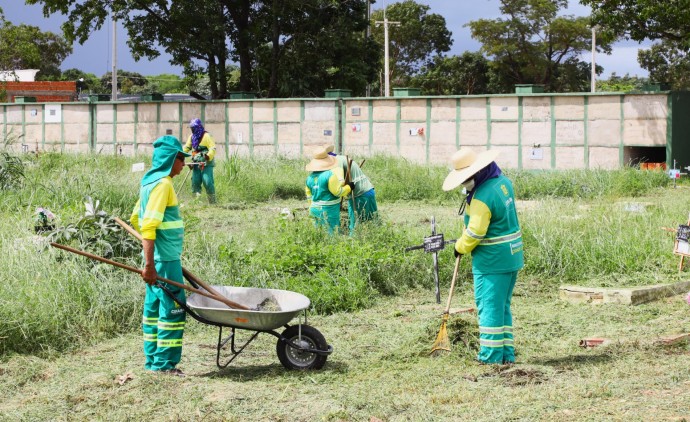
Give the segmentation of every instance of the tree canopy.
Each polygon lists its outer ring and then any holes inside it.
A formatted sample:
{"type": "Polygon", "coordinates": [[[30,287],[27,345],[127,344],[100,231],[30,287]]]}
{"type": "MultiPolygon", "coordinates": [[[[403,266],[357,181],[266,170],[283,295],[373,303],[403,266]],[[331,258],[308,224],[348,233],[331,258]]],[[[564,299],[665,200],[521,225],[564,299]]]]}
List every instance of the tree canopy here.
{"type": "Polygon", "coordinates": [[[64,60],[72,51],[71,44],[60,36],[51,32],[43,32],[37,26],[23,25],[15,25],[5,19],[0,8],[0,70],[9,71],[20,69],[38,69],[37,80],[57,79],[60,74],[60,66],[64,60]]]}
{"type": "MultiPolygon", "coordinates": [[[[450,50],[452,43],[452,33],[447,29],[445,18],[437,14],[429,13],[430,7],[411,0],[404,1],[388,5],[385,11],[386,17],[389,21],[399,22],[399,25],[389,25],[389,75],[392,85],[403,86],[407,85],[411,78],[419,74],[425,66],[430,66],[437,57],[450,50]]],[[[375,23],[384,21],[384,9],[374,10],[371,17],[372,37],[383,47],[385,37],[383,25],[375,23]]],[[[383,58],[382,49],[379,57],[383,58]]]]}
{"type": "MultiPolygon", "coordinates": [[[[567,0],[501,0],[501,11],[506,18],[488,19],[481,19],[468,23],[472,36],[482,43],[481,51],[493,59],[492,65],[501,78],[499,91],[510,92],[514,84],[531,83],[545,85],[548,90],[554,92],[585,91],[589,82],[588,64],[578,58],[591,47],[591,31],[589,18],[569,15],[561,16],[557,13],[567,6],[567,0]]],[[[610,54],[613,38],[607,35],[603,35],[597,38],[597,51],[610,54]]],[[[597,66],[597,74],[604,70],[597,66]]]]}

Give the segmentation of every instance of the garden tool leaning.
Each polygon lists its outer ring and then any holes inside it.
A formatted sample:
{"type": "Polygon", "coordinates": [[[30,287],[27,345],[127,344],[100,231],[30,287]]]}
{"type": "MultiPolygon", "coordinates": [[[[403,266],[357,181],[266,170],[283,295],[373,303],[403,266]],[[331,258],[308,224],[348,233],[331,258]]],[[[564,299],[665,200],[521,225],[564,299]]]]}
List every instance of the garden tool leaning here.
{"type": "Polygon", "coordinates": [[[456,281],[461,255],[456,258],[455,266],[446,307],[442,317],[442,323],[430,353],[435,355],[440,353],[440,351],[450,351],[450,343],[447,331],[447,323],[449,316],[450,307],[456,281]]]}

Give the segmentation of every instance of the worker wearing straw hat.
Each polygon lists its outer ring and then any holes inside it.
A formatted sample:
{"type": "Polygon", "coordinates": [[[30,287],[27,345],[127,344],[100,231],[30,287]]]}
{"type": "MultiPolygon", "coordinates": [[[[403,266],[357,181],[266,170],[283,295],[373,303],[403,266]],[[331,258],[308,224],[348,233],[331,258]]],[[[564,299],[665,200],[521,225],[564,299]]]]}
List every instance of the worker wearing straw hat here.
{"type": "Polygon", "coordinates": [[[340,226],[340,198],[346,196],[353,190],[354,186],[353,182],[346,183],[344,173],[336,158],[328,154],[328,146],[317,146],[312,153],[312,160],[304,167],[310,173],[305,182],[305,193],[311,202],[309,210],[310,216],[314,218],[314,225],[319,226],[327,226],[329,234],[338,233],[340,226]]]}
{"type": "MultiPolygon", "coordinates": [[[[143,314],[143,327],[145,362],[145,369],[184,377],[184,372],[175,367],[181,360],[182,341],[185,324],[185,311],[156,284],[157,276],[183,283],[181,260],[184,226],[172,180],[184,167],[184,161],[190,154],[184,152],[178,138],[167,135],[154,140],[152,167],[143,177],[140,186],[140,196],[130,218],[131,223],[142,235],[143,252],[145,263],[142,278],[147,282],[143,314]]],[[[179,302],[185,303],[185,293],[180,287],[166,286],[179,302]]]]}
{"type": "Polygon", "coordinates": [[[354,189],[348,200],[348,212],[349,228],[350,234],[352,234],[358,221],[375,221],[378,217],[378,211],[374,187],[367,175],[361,169],[360,165],[353,161],[349,160],[347,156],[335,154],[333,144],[325,146],[327,153],[338,160],[339,164],[346,176],[347,181],[351,181],[354,185],[354,189]]]}
{"type": "Polygon", "coordinates": [[[480,341],[479,362],[493,364],[510,364],[515,362],[511,306],[511,299],[518,272],[524,265],[523,254],[523,242],[516,209],[513,186],[494,161],[498,154],[494,149],[478,154],[464,147],[452,156],[453,169],[443,182],[443,190],[448,191],[463,185],[467,193],[464,221],[465,229],[455,245],[455,255],[471,254],[475,296],[478,313],[480,341]]]}

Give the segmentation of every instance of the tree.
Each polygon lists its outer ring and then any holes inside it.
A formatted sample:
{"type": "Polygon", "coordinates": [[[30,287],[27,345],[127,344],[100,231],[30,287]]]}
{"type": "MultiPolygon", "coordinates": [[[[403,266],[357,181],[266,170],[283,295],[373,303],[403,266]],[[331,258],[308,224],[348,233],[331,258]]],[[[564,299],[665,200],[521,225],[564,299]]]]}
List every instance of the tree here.
{"type": "Polygon", "coordinates": [[[597,80],[597,92],[627,92],[641,90],[644,85],[648,83],[648,78],[640,78],[636,76],[632,77],[628,74],[622,77],[617,76],[614,71],[608,80],[597,80]]]}
{"type": "Polygon", "coordinates": [[[101,82],[99,78],[94,74],[84,72],[78,69],[73,68],[63,71],[60,77],[60,80],[65,81],[76,81],[79,94],[84,93],[96,93],[101,92],[100,86],[101,82]]]}
{"type": "MultiPolygon", "coordinates": [[[[567,0],[501,0],[500,10],[507,18],[489,19],[482,19],[466,24],[471,28],[472,37],[480,41],[482,46],[480,51],[493,58],[493,65],[502,79],[500,89],[505,92],[512,90],[512,84],[531,83],[545,85],[549,91],[584,91],[589,79],[588,73],[584,71],[588,65],[579,59],[580,55],[591,48],[591,31],[588,17],[558,16],[559,9],[567,7],[567,0]]],[[[610,54],[613,37],[605,34],[597,38],[597,51],[610,54]]],[[[597,74],[604,70],[597,67],[597,74]]]]}
{"type": "Polygon", "coordinates": [[[687,51],[690,46],[690,4],[686,1],[671,0],[667,1],[635,0],[581,0],[581,4],[592,7],[592,22],[600,26],[603,31],[611,32],[640,42],[646,39],[671,41],[679,43],[678,48],[687,51]]]}
{"type": "Polygon", "coordinates": [[[667,40],[663,40],[662,42],[653,44],[649,50],[638,50],[638,62],[642,68],[648,70],[650,80],[660,82],[668,82],[673,90],[686,90],[690,89],[690,56],[688,50],[681,47],[679,42],[667,40]]]}
{"type": "MultiPolygon", "coordinates": [[[[136,72],[130,72],[121,70],[117,70],[117,79],[118,91],[124,94],[136,94],[149,92],[148,79],[142,75],[136,72]]],[[[112,92],[112,72],[108,72],[100,78],[100,88],[101,92],[112,92]]]]}
{"type": "MultiPolygon", "coordinates": [[[[412,0],[405,1],[389,5],[386,9],[386,16],[389,21],[399,21],[400,25],[389,25],[389,56],[390,64],[389,77],[393,85],[403,86],[409,83],[410,79],[419,73],[424,66],[429,66],[433,63],[434,57],[449,51],[452,44],[451,33],[446,26],[445,18],[437,14],[429,14],[430,7],[419,4],[412,0]]],[[[383,8],[375,11],[371,15],[372,37],[383,47],[385,39],[383,25],[376,25],[375,22],[384,20],[383,8]]]]}
{"type": "Polygon", "coordinates": [[[322,96],[326,88],[349,88],[357,95],[363,95],[367,84],[375,78],[379,68],[380,58],[380,46],[364,36],[367,25],[365,1],[354,1],[306,0],[299,2],[288,2],[272,0],[270,9],[265,7],[262,27],[271,28],[270,35],[257,51],[256,78],[258,87],[270,97],[293,96],[322,96]]]}
{"type": "Polygon", "coordinates": [[[59,67],[66,57],[72,53],[72,45],[60,36],[51,32],[42,32],[38,27],[22,24],[17,26],[6,20],[0,8],[0,70],[11,71],[18,69],[38,69],[37,80],[44,80],[57,79],[60,74],[59,67]]]}
{"type": "Polygon", "coordinates": [[[411,86],[420,87],[425,95],[470,95],[487,93],[491,74],[490,63],[480,52],[466,52],[459,56],[446,57],[436,56],[433,63],[427,67],[418,75],[412,78],[411,86]]]}

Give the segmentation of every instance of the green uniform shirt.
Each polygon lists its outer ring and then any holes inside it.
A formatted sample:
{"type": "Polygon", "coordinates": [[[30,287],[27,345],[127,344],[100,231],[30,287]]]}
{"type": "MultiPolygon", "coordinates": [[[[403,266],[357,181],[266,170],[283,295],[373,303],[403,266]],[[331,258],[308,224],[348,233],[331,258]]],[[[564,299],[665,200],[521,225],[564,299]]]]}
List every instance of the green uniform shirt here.
{"type": "MultiPolygon", "coordinates": [[[[355,184],[355,192],[353,196],[358,197],[374,188],[368,177],[363,172],[358,164],[353,159],[350,170],[350,181],[355,184]]],[[[348,168],[347,161],[347,157],[342,155],[337,155],[336,157],[344,173],[347,174],[348,168]]]]}
{"type": "Polygon", "coordinates": [[[487,180],[478,187],[467,209],[465,217],[465,229],[461,237],[456,244],[456,250],[462,254],[472,253],[473,272],[482,274],[501,273],[516,271],[524,267],[523,242],[515,205],[515,198],[512,184],[508,178],[503,175],[487,180]]]}
{"type": "Polygon", "coordinates": [[[184,233],[184,225],[180,214],[178,200],[173,185],[172,180],[169,176],[141,187],[139,200],[135,206],[130,221],[139,230],[144,239],[154,240],[154,261],[171,261],[180,260],[182,249],[184,233]]]}

